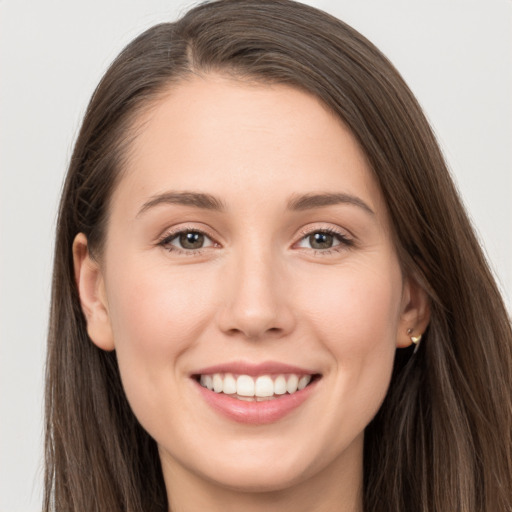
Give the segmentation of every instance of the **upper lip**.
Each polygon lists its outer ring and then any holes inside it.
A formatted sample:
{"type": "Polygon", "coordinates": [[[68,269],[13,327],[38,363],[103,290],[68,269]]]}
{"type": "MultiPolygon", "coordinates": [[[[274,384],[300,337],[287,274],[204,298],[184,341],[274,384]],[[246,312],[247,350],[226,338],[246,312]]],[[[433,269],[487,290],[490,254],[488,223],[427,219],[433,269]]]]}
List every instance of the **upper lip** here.
{"type": "Polygon", "coordinates": [[[229,373],[243,375],[256,376],[268,374],[286,374],[309,375],[317,374],[318,372],[296,366],[274,361],[267,361],[259,363],[254,363],[242,361],[233,361],[205,367],[191,373],[191,375],[205,375],[219,373],[229,373]]]}

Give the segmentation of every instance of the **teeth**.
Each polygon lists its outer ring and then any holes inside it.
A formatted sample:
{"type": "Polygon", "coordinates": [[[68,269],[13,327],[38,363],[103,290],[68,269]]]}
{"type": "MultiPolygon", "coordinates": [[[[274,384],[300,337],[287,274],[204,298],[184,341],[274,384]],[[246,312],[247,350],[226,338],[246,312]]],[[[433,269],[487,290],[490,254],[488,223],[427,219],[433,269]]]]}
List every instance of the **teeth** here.
{"type": "Polygon", "coordinates": [[[300,378],[298,384],[298,390],[301,390],[305,388],[310,381],[310,376],[304,376],[300,378]]]}
{"type": "Polygon", "coordinates": [[[234,377],[230,374],[226,374],[224,377],[223,384],[223,393],[228,394],[236,394],[237,392],[237,383],[234,377]]]}
{"type": "Polygon", "coordinates": [[[286,388],[288,393],[292,394],[293,393],[297,391],[298,382],[298,378],[296,375],[292,375],[288,378],[286,388]]]}
{"type": "Polygon", "coordinates": [[[211,375],[201,375],[200,380],[200,385],[217,393],[222,393],[232,395],[236,395],[241,399],[250,400],[255,397],[258,399],[267,399],[276,395],[292,394],[305,388],[311,380],[311,375],[300,375],[291,374],[287,376],[283,375],[279,375],[273,378],[269,375],[264,375],[254,378],[248,375],[240,375],[236,377],[229,373],[223,374],[218,373],[211,375]]]}
{"type": "Polygon", "coordinates": [[[268,397],[274,395],[274,384],[270,376],[261,376],[257,378],[255,385],[255,396],[260,397],[268,397]]]}
{"type": "Polygon", "coordinates": [[[213,390],[213,380],[211,376],[209,375],[202,375],[200,381],[201,385],[206,388],[210,390],[213,390]]]}
{"type": "Polygon", "coordinates": [[[287,391],[287,384],[286,379],[283,375],[279,375],[274,382],[274,393],[277,395],[281,395],[286,393],[287,391]]]}
{"type": "Polygon", "coordinates": [[[223,390],[223,380],[220,374],[214,374],[213,377],[213,391],[217,393],[221,393],[223,390]]]}
{"type": "Polygon", "coordinates": [[[252,377],[245,375],[240,375],[236,381],[237,389],[237,394],[246,397],[250,397],[255,396],[255,383],[252,377]]]}

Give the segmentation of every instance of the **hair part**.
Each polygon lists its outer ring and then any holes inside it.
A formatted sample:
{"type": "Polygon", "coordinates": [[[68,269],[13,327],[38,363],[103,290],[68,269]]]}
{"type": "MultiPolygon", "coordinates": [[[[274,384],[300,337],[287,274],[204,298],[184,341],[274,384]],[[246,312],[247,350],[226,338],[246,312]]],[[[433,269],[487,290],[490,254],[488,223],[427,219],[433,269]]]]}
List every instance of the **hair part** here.
{"type": "Polygon", "coordinates": [[[317,97],[350,128],[366,155],[387,204],[403,269],[421,283],[431,298],[431,322],[418,353],[412,357],[409,349],[398,350],[392,380],[386,399],[365,433],[364,508],[384,512],[456,510],[493,512],[512,510],[512,334],[506,310],[446,167],[434,135],[415,98],[391,63],[366,39],[344,23],[316,9],[286,0],[222,0],[199,5],[175,23],[164,23],[147,30],[124,49],[106,73],[92,96],[72,155],[62,195],[58,219],[47,362],[45,511],[166,511],[168,506],[156,443],[141,427],[129,407],[121,383],[115,352],[103,352],[89,340],[74,278],[72,244],[77,233],[85,233],[93,256],[100,258],[108,223],[109,202],[126,164],[139,117],[171,87],[197,74],[221,73],[242,80],[291,85],[317,97]]]}

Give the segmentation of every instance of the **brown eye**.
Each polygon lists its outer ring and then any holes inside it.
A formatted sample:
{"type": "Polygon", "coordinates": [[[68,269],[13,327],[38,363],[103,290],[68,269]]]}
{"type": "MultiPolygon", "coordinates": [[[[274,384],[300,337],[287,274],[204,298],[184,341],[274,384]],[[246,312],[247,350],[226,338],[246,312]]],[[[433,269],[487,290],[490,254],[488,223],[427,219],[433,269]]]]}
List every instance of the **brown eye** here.
{"type": "Polygon", "coordinates": [[[306,249],[322,252],[323,250],[327,255],[330,249],[337,251],[353,246],[353,240],[340,232],[328,230],[320,230],[316,231],[312,231],[304,235],[302,239],[296,244],[296,247],[306,249]]]}
{"type": "Polygon", "coordinates": [[[318,249],[316,250],[327,249],[332,248],[335,241],[333,234],[322,232],[317,232],[312,234],[308,238],[309,244],[312,249],[318,249]]]}
{"type": "Polygon", "coordinates": [[[168,236],[158,244],[170,251],[193,251],[215,246],[215,242],[208,236],[200,231],[190,230],[184,230],[168,236]]]}
{"type": "Polygon", "coordinates": [[[199,249],[203,247],[205,241],[205,237],[202,233],[196,232],[184,232],[180,233],[178,237],[181,248],[190,250],[199,249]]]}

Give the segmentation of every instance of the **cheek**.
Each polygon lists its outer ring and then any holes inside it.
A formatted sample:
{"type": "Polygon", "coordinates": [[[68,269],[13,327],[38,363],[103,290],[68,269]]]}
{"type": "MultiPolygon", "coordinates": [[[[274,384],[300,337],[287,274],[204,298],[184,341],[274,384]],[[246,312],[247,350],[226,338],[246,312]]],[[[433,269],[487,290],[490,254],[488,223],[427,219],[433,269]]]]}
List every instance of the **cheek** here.
{"type": "Polygon", "coordinates": [[[162,390],[169,389],[179,376],[181,355],[196,344],[201,332],[209,321],[212,309],[212,298],[207,295],[215,287],[206,280],[207,276],[181,269],[172,269],[164,264],[147,266],[142,262],[125,260],[108,274],[107,291],[110,319],[112,326],[116,351],[124,388],[128,398],[139,418],[162,405],[162,390]]]}
{"type": "Polygon", "coordinates": [[[303,302],[308,304],[308,312],[320,334],[323,333],[324,340],[334,351],[349,357],[351,353],[362,355],[387,345],[394,349],[401,302],[402,280],[399,265],[390,263],[389,265],[361,265],[345,268],[339,272],[330,272],[327,279],[316,278],[310,283],[318,286],[305,286],[301,296],[303,302]],[[324,283],[319,288],[318,283],[324,283]]]}
{"type": "Polygon", "coordinates": [[[169,267],[164,264],[150,266],[134,261],[132,265],[128,262],[119,267],[111,276],[109,287],[113,292],[108,296],[110,317],[112,322],[117,349],[129,344],[136,346],[148,352],[166,350],[180,351],[185,340],[188,344],[190,339],[201,324],[203,317],[208,314],[211,306],[211,299],[208,295],[214,287],[207,282],[207,275],[169,267]]]}
{"type": "Polygon", "coordinates": [[[304,293],[301,299],[309,304],[307,314],[313,334],[330,354],[334,364],[333,381],[332,408],[340,417],[340,424],[351,425],[354,432],[364,429],[380,407],[388,388],[394,360],[402,290],[401,270],[397,264],[390,266],[368,266],[346,269],[338,274],[332,272],[323,289],[311,288],[308,294],[304,293]]]}

